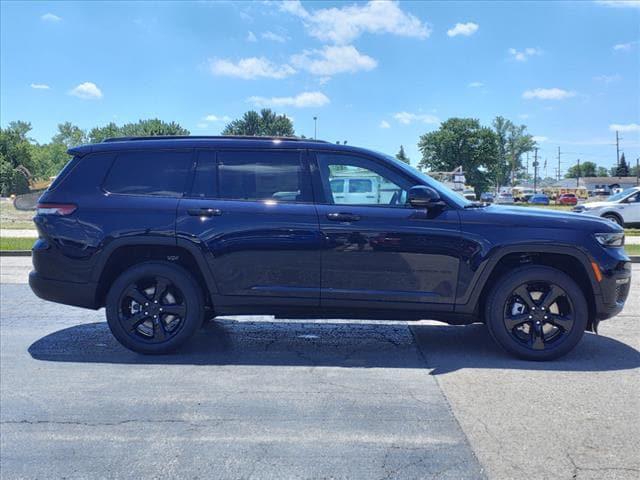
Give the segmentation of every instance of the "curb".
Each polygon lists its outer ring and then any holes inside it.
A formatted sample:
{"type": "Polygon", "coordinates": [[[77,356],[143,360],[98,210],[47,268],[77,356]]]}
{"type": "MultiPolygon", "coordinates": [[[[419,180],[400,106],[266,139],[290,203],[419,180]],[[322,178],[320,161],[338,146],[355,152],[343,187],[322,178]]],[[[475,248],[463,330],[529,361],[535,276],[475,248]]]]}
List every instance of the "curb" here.
{"type": "MultiPolygon", "coordinates": [[[[14,250],[0,250],[0,256],[17,257],[22,257],[31,256],[31,250],[22,250],[18,251],[14,250]]],[[[632,263],[640,263],[640,256],[629,256],[632,263]]]]}

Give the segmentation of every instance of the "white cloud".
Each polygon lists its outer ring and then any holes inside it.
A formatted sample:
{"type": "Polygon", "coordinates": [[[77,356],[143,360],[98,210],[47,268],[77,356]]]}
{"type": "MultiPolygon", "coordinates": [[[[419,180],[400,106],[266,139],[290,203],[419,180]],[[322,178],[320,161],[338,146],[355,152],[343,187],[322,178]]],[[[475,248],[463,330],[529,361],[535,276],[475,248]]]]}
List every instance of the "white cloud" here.
{"type": "Polygon", "coordinates": [[[230,117],[226,116],[219,116],[212,114],[210,114],[205,116],[202,120],[206,122],[213,122],[230,121],[230,117]]]}
{"type": "Polygon", "coordinates": [[[537,143],[541,143],[546,142],[549,140],[548,137],[544,136],[533,136],[533,140],[537,143]]]}
{"type": "Polygon", "coordinates": [[[50,86],[46,84],[36,83],[31,83],[30,86],[31,88],[36,89],[42,90],[46,90],[50,89],[50,86]]]}
{"type": "Polygon", "coordinates": [[[471,22],[465,23],[455,23],[457,24],[446,32],[449,37],[454,37],[459,35],[468,36],[473,34],[479,29],[479,25],[475,23],[471,22]]]}
{"type": "Polygon", "coordinates": [[[414,122],[420,122],[428,124],[436,124],[440,122],[440,120],[437,116],[428,114],[419,114],[407,112],[403,111],[395,114],[393,116],[397,121],[403,124],[408,125],[414,122]]]}
{"type": "Polygon", "coordinates": [[[485,85],[481,82],[472,82],[468,84],[468,87],[473,88],[479,88],[485,85]]]}
{"type": "Polygon", "coordinates": [[[601,75],[593,77],[594,80],[605,84],[609,84],[614,83],[620,81],[622,77],[618,74],[613,74],[615,75],[601,75]]]}
{"type": "Polygon", "coordinates": [[[528,47],[521,51],[514,48],[509,48],[508,52],[511,58],[511,59],[522,62],[527,61],[530,57],[534,56],[538,56],[542,54],[542,49],[535,47],[528,47]]]}
{"type": "Polygon", "coordinates": [[[62,18],[52,13],[47,13],[45,14],[44,14],[40,17],[42,21],[55,23],[60,21],[63,19],[62,18]]]}
{"type": "Polygon", "coordinates": [[[556,100],[561,100],[575,96],[575,92],[569,91],[559,88],[538,88],[536,89],[528,90],[523,93],[522,97],[525,99],[556,100]]]}
{"type": "Polygon", "coordinates": [[[640,132],[640,125],[635,123],[631,123],[629,124],[612,124],[609,126],[609,130],[613,131],[626,132],[640,132]]]}
{"type": "Polygon", "coordinates": [[[95,99],[100,99],[104,96],[102,92],[95,83],[91,82],[85,82],[78,85],[71,90],[68,94],[75,96],[79,98],[88,100],[95,99]]]}
{"type": "Polygon", "coordinates": [[[255,34],[251,31],[248,31],[246,38],[246,41],[249,42],[257,42],[257,38],[255,34]]]}
{"type": "Polygon", "coordinates": [[[637,41],[630,41],[632,42],[623,43],[614,45],[613,48],[614,51],[630,51],[634,45],[638,43],[637,41]]]}
{"type": "Polygon", "coordinates": [[[382,120],[379,125],[379,128],[386,129],[390,128],[392,126],[386,120],[382,120]]]}
{"type": "Polygon", "coordinates": [[[362,70],[366,71],[374,69],[377,65],[376,60],[366,55],[362,54],[352,45],[347,45],[343,46],[326,46],[321,49],[303,51],[303,53],[291,56],[291,63],[296,67],[307,71],[315,75],[326,76],[347,72],[352,73],[362,70]]]}
{"type": "Polygon", "coordinates": [[[279,43],[285,43],[287,39],[283,36],[270,31],[268,31],[261,34],[261,37],[266,40],[273,41],[279,43]]]}
{"type": "Polygon", "coordinates": [[[299,0],[292,1],[283,1],[280,5],[281,10],[298,17],[302,20],[310,35],[323,41],[328,41],[338,44],[346,44],[357,38],[364,33],[372,33],[377,34],[388,33],[406,37],[425,38],[429,37],[432,29],[415,16],[402,10],[397,2],[385,1],[370,1],[363,5],[359,4],[338,7],[307,10],[299,0]]]}
{"type": "Polygon", "coordinates": [[[253,79],[261,77],[267,78],[282,79],[295,73],[295,70],[287,64],[277,65],[263,57],[252,57],[241,59],[235,63],[229,60],[221,59],[210,60],[210,70],[215,75],[235,77],[245,79],[253,79]]]}
{"type": "Polygon", "coordinates": [[[640,8],[640,0],[596,0],[596,3],[599,4],[611,7],[626,8],[640,8]]]}
{"type": "Polygon", "coordinates": [[[248,102],[259,107],[280,107],[289,106],[298,108],[313,107],[322,107],[330,102],[329,98],[324,94],[320,92],[304,92],[292,97],[273,97],[269,98],[258,96],[253,96],[247,99],[248,102]]]}

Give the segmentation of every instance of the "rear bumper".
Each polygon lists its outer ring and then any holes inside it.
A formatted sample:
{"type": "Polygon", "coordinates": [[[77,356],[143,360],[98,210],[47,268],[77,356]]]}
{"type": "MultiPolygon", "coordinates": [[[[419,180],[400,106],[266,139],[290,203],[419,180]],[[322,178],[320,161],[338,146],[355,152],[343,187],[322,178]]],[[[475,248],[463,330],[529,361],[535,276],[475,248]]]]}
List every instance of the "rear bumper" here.
{"type": "Polygon", "coordinates": [[[45,300],[63,304],[93,309],[99,308],[96,304],[96,289],[97,285],[94,283],[74,283],[41,277],[35,270],[29,273],[29,284],[33,292],[39,297],[45,300]]]}

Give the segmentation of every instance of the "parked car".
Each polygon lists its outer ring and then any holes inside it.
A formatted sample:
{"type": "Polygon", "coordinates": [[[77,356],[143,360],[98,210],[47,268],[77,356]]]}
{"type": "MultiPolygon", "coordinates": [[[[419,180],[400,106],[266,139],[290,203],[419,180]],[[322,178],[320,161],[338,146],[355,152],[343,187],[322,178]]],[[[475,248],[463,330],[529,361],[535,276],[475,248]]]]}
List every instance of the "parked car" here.
{"type": "Polygon", "coordinates": [[[475,191],[472,189],[464,189],[463,192],[463,197],[468,200],[471,201],[476,201],[477,199],[477,197],[475,191]]]}
{"type": "Polygon", "coordinates": [[[578,201],[577,197],[573,194],[568,193],[566,194],[561,194],[555,202],[561,205],[577,205],[578,201]]]}
{"type": "Polygon", "coordinates": [[[33,247],[29,284],[37,296],[51,301],[93,309],[105,307],[107,322],[114,336],[128,349],[147,354],[166,353],[184,345],[205,320],[224,315],[261,314],[300,318],[438,319],[453,324],[485,323],[496,342],[509,352],[525,359],[548,360],[571,351],[587,330],[596,331],[599,322],[620,313],[629,293],[631,265],[623,247],[624,231],[611,221],[568,213],[504,207],[471,202],[426,175],[389,156],[351,146],[289,138],[177,137],[117,138],[68,150],[72,159],[41,198],[34,219],[39,236],[33,247]],[[395,188],[395,195],[362,197],[358,204],[346,202],[335,195],[330,181],[350,171],[395,188]]]}
{"type": "Polygon", "coordinates": [[[514,199],[512,194],[507,192],[502,192],[497,195],[497,196],[494,203],[503,205],[508,204],[514,204],[514,199]]]}
{"type": "Polygon", "coordinates": [[[489,192],[485,192],[481,194],[481,196],[480,200],[485,203],[493,203],[494,201],[494,194],[489,192]]]}
{"type": "Polygon", "coordinates": [[[529,198],[528,203],[532,204],[541,205],[549,205],[550,201],[548,196],[544,194],[534,194],[529,198]]]}
{"type": "Polygon", "coordinates": [[[635,187],[623,191],[615,195],[609,197],[606,201],[590,202],[574,207],[573,211],[587,215],[602,217],[612,221],[622,226],[638,223],[640,223],[640,187],[635,187]]]}

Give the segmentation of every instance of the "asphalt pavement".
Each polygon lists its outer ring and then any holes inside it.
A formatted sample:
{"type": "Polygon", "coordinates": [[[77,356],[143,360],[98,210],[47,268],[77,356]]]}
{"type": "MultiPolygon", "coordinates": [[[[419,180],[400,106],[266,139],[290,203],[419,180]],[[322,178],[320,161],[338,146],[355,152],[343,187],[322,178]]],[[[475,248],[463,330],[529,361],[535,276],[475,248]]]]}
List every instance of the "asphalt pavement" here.
{"type": "Polygon", "coordinates": [[[271,317],[223,317],[204,327],[183,352],[166,356],[141,356],[123,349],[110,334],[103,313],[47,303],[36,298],[25,284],[31,258],[1,257],[0,268],[0,478],[7,478],[328,478],[471,478],[636,479],[640,474],[640,294],[640,266],[634,265],[632,298],[621,316],[601,324],[600,335],[587,334],[576,350],[564,358],[550,363],[532,363],[513,359],[493,345],[483,325],[452,327],[433,322],[275,320],[271,317]]]}

